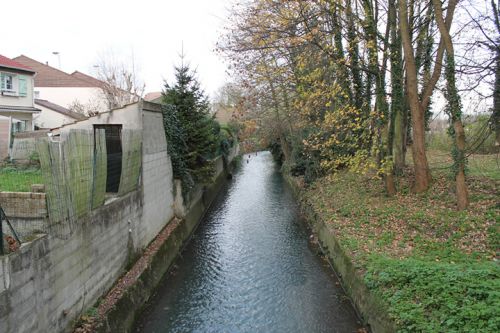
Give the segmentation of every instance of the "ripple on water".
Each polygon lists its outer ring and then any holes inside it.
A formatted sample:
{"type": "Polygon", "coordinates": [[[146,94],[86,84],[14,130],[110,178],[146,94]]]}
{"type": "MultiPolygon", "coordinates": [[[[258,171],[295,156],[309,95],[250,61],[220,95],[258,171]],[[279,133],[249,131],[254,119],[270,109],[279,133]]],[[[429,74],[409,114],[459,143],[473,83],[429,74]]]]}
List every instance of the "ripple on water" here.
{"type": "Polygon", "coordinates": [[[311,251],[308,246],[306,232],[299,220],[295,203],[269,153],[265,152],[250,158],[249,163],[244,163],[225,192],[219,195],[197,231],[195,236],[177,262],[178,267],[173,274],[168,274],[136,327],[137,332],[353,332],[359,327],[354,311],[335,282],[331,273],[311,251]]]}

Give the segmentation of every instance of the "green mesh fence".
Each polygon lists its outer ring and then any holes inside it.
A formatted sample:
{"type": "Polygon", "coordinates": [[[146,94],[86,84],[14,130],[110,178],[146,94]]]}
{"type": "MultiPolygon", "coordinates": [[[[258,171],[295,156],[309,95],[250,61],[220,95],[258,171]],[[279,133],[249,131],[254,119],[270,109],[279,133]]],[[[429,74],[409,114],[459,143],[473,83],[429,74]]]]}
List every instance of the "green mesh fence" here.
{"type": "Polygon", "coordinates": [[[95,136],[94,167],[93,171],[94,173],[94,182],[92,198],[92,210],[104,204],[105,201],[106,183],[107,161],[106,156],[106,144],[105,131],[102,129],[95,129],[95,136]]]}
{"type": "Polygon", "coordinates": [[[104,129],[88,130],[79,130],[75,129],[61,134],[60,138],[45,138],[38,140],[36,146],[40,159],[40,163],[45,187],[49,217],[48,231],[59,237],[63,237],[71,235],[75,228],[78,220],[86,216],[93,210],[103,205],[107,196],[120,196],[137,189],[139,182],[141,166],[142,132],[138,130],[123,130],[121,135],[122,160],[120,174],[120,181],[118,193],[106,193],[106,183],[109,171],[107,162],[106,133],[104,129]]]}
{"type": "MultiPolygon", "coordinates": [[[[42,174],[46,188],[47,206],[49,217],[49,231],[59,237],[70,236],[77,226],[78,220],[88,215],[91,211],[103,205],[106,198],[107,160],[106,138],[104,129],[96,129],[95,132],[91,130],[72,130],[62,133],[60,139],[53,139],[45,138],[38,141],[36,146],[40,159],[42,174]]],[[[124,130],[121,137],[122,149],[122,163],[119,192],[110,195],[123,195],[136,189],[139,181],[141,164],[142,132],[138,130],[124,130]]]]}
{"type": "Polygon", "coordinates": [[[138,184],[140,174],[141,162],[141,157],[142,135],[141,131],[135,130],[122,130],[122,169],[119,190],[119,194],[122,195],[132,191],[136,189],[138,184]]]}

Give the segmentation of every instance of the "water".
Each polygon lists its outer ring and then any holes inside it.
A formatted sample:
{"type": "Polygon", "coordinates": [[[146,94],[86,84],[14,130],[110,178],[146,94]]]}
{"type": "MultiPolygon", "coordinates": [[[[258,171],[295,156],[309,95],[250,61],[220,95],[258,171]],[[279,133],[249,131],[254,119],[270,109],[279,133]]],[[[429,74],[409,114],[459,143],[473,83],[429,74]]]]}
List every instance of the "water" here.
{"type": "Polygon", "coordinates": [[[252,155],[247,164],[248,154],[244,158],[241,169],[227,187],[219,195],[189,244],[176,263],[176,268],[167,275],[137,324],[135,332],[356,332],[360,326],[355,313],[328,266],[315,255],[308,245],[308,233],[298,217],[296,204],[269,152],[260,152],[252,155]]]}

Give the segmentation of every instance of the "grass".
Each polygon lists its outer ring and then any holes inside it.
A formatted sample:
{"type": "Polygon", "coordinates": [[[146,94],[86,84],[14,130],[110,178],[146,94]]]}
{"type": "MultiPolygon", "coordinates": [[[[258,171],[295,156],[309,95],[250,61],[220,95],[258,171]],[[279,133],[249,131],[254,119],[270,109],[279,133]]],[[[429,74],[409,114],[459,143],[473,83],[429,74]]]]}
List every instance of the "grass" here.
{"type": "MultiPolygon", "coordinates": [[[[487,178],[495,180],[500,180],[500,153],[495,154],[489,154],[485,155],[479,154],[472,154],[468,156],[468,162],[467,169],[468,175],[487,178]]],[[[451,176],[451,169],[453,162],[450,152],[439,150],[429,150],[427,154],[431,170],[442,171],[447,171],[451,176]]],[[[412,158],[410,150],[407,154],[407,160],[410,165],[412,164],[412,158]]]]}
{"type": "Polygon", "coordinates": [[[0,191],[21,192],[27,192],[31,191],[31,184],[42,184],[43,180],[41,172],[39,168],[31,166],[21,167],[23,166],[5,166],[0,168],[0,191]]]}
{"type": "Polygon", "coordinates": [[[402,332],[500,332],[500,268],[498,263],[500,244],[499,228],[500,224],[500,179],[495,156],[473,156],[468,181],[471,205],[467,211],[459,213],[456,209],[453,180],[446,166],[448,160],[436,152],[430,152],[429,157],[433,172],[433,187],[425,194],[411,194],[409,181],[411,174],[397,180],[398,194],[390,198],[386,196],[381,181],[344,172],[318,180],[303,191],[303,198],[319,215],[326,222],[365,279],[366,285],[383,299],[390,314],[402,332]]]}

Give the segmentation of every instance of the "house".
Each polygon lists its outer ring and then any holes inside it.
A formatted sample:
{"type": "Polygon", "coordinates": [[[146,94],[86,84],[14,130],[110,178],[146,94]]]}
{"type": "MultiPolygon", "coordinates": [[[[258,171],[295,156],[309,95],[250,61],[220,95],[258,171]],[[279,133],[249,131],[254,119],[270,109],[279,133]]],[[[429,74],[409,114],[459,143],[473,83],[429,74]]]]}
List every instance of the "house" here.
{"type": "Polygon", "coordinates": [[[35,70],[28,66],[8,58],[4,56],[0,55],[0,161],[9,156],[9,151],[12,145],[12,138],[16,132],[32,131],[34,129],[33,114],[41,111],[34,106],[34,84],[35,70]]]}
{"type": "Polygon", "coordinates": [[[35,103],[36,107],[42,111],[33,117],[34,124],[36,129],[47,129],[59,127],[78,121],[87,119],[87,117],[81,113],[75,112],[63,107],[59,105],[46,100],[39,99],[35,99],[35,103]]]}
{"type": "Polygon", "coordinates": [[[162,92],[149,92],[144,96],[144,100],[150,102],[162,104],[162,92]]]}
{"type": "Polygon", "coordinates": [[[24,55],[14,58],[15,61],[31,68],[37,72],[34,83],[35,89],[35,98],[49,101],[65,108],[68,108],[76,103],[80,105],[91,105],[93,109],[105,110],[109,109],[107,101],[101,90],[104,83],[90,76],[77,71],[71,74],[65,72],[35,60],[24,55]]]}

